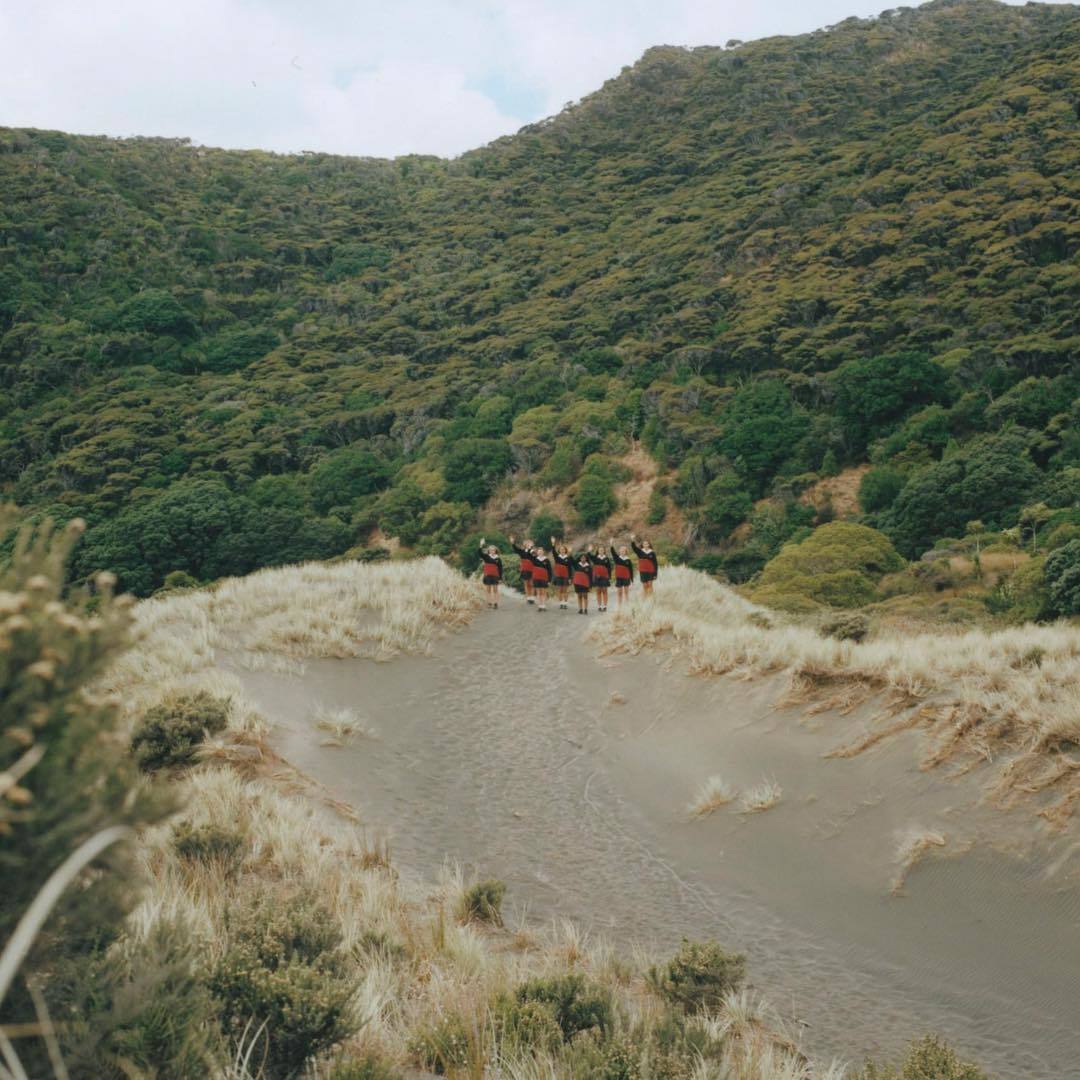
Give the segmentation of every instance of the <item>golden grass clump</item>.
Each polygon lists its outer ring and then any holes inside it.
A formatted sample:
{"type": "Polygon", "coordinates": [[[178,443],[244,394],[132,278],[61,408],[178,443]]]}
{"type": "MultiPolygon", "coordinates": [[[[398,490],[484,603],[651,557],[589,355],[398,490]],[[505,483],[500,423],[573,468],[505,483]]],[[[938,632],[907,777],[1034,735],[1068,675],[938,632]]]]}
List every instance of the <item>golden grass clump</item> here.
{"type": "Polygon", "coordinates": [[[892,884],[891,892],[894,896],[902,893],[907,877],[917,864],[934,848],[940,848],[946,846],[946,837],[939,831],[912,826],[899,834],[896,851],[897,873],[892,884]]]}
{"type": "MultiPolygon", "coordinates": [[[[759,676],[787,671],[792,685],[788,700],[801,699],[808,707],[850,709],[870,699],[881,703],[880,718],[892,724],[880,737],[886,737],[919,723],[932,737],[924,764],[929,767],[962,753],[994,763],[1003,779],[1020,784],[1050,756],[1074,762],[1080,742],[1080,629],[1071,624],[1029,625],[992,631],[980,629],[879,637],[859,643],[822,637],[809,626],[786,623],[698,571],[672,566],[658,579],[652,603],[631,605],[591,630],[607,652],[635,653],[654,644],[678,649],[694,674],[759,676]],[[919,710],[910,716],[897,716],[910,708],[919,710]]],[[[1058,781],[1059,807],[1043,807],[1039,812],[1057,824],[1080,799],[1080,767],[1062,770],[1058,781]]],[[[852,756],[880,740],[872,733],[858,744],[839,750],[835,756],[852,756]]]]}
{"type": "Polygon", "coordinates": [[[771,809],[781,801],[783,793],[781,786],[773,779],[767,778],[762,780],[744,792],[740,800],[740,808],[743,813],[757,813],[771,809]]]}
{"type": "Polygon", "coordinates": [[[706,816],[723,806],[729,804],[735,800],[738,792],[719,775],[712,775],[701,784],[693,800],[688,807],[688,812],[695,817],[706,816]]]}

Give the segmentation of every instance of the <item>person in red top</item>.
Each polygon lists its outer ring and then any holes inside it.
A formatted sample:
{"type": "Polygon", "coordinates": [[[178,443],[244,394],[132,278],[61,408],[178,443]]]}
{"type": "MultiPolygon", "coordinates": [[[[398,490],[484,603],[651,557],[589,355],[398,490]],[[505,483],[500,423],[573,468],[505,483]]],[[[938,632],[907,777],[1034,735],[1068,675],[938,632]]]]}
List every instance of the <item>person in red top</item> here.
{"type": "Polygon", "coordinates": [[[482,564],[483,583],[487,597],[488,606],[493,609],[498,608],[499,587],[503,574],[502,561],[497,548],[493,545],[488,546],[485,539],[480,539],[480,556],[482,564]]]}
{"type": "Polygon", "coordinates": [[[568,605],[568,595],[573,563],[574,561],[569,548],[565,544],[557,545],[555,537],[552,537],[553,581],[561,609],[566,609],[568,605]]]}
{"type": "Polygon", "coordinates": [[[630,555],[630,550],[625,545],[616,550],[613,538],[610,542],[610,549],[614,571],[617,607],[621,607],[627,598],[634,576],[634,567],[630,555]]]}
{"type": "Polygon", "coordinates": [[[593,585],[596,590],[597,606],[599,612],[606,612],[608,604],[608,593],[612,572],[612,561],[601,549],[597,541],[593,541],[589,546],[586,554],[591,565],[593,585]]]}
{"type": "Polygon", "coordinates": [[[532,554],[534,550],[532,539],[525,539],[524,545],[520,547],[516,544],[514,535],[509,537],[512,550],[519,556],[519,571],[527,603],[534,604],[533,573],[532,554]]]}
{"type": "Polygon", "coordinates": [[[593,583],[593,567],[587,552],[581,552],[575,559],[573,565],[573,584],[578,603],[578,613],[582,615],[588,615],[588,602],[590,589],[593,583]]]}
{"type": "Polygon", "coordinates": [[[643,588],[645,597],[652,596],[653,586],[658,574],[658,557],[649,540],[643,539],[639,544],[637,538],[631,535],[631,543],[634,553],[639,557],[638,572],[643,588]]]}
{"type": "Polygon", "coordinates": [[[544,549],[540,547],[535,547],[531,555],[532,569],[532,583],[538,611],[545,611],[548,587],[552,577],[552,563],[546,556],[544,549]]]}

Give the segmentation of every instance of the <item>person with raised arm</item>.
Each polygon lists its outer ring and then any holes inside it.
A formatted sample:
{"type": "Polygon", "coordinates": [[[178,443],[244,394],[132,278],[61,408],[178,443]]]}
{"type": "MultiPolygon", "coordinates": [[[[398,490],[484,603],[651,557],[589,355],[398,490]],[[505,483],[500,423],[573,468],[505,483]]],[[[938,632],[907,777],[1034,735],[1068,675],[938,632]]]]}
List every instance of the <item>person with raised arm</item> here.
{"type": "Polygon", "coordinates": [[[480,556],[482,564],[482,578],[486,593],[488,606],[493,609],[498,609],[499,588],[503,575],[503,567],[501,557],[496,545],[487,545],[486,539],[480,538],[480,556]]]}
{"type": "Polygon", "coordinates": [[[588,608],[589,593],[593,583],[593,567],[587,551],[583,551],[575,557],[573,564],[573,584],[578,603],[578,614],[588,615],[588,608]]]}
{"type": "Polygon", "coordinates": [[[532,585],[538,611],[545,611],[548,587],[552,577],[552,565],[542,547],[535,547],[531,555],[532,569],[532,585]]]}
{"type": "Polygon", "coordinates": [[[531,556],[534,549],[531,538],[525,538],[523,546],[517,546],[515,538],[512,534],[509,538],[512,550],[519,556],[519,568],[521,580],[527,603],[534,604],[533,573],[533,566],[531,556]]]}
{"type": "Polygon", "coordinates": [[[653,585],[658,575],[658,557],[649,540],[644,538],[639,542],[637,537],[631,534],[631,545],[634,552],[638,557],[638,575],[642,583],[644,595],[650,597],[653,591],[653,585]]]}
{"type": "Polygon", "coordinates": [[[566,609],[568,605],[568,597],[574,559],[568,546],[564,544],[557,544],[556,539],[553,535],[551,539],[553,564],[553,582],[559,602],[560,609],[566,609]]]}
{"type": "Polygon", "coordinates": [[[612,572],[612,559],[602,551],[598,541],[594,540],[588,547],[586,554],[591,565],[593,585],[596,591],[597,611],[606,612],[608,605],[608,594],[612,572]]]}
{"type": "Polygon", "coordinates": [[[617,609],[622,607],[628,596],[634,577],[634,567],[630,554],[630,549],[624,545],[616,550],[614,537],[610,541],[610,549],[613,566],[616,595],[617,609]]]}

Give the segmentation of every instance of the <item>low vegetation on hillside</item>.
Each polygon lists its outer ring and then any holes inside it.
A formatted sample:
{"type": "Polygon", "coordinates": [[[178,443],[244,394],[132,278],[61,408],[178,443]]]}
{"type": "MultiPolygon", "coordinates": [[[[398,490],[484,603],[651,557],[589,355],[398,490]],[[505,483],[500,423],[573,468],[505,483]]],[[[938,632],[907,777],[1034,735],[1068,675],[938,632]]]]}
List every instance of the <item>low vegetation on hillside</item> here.
{"type": "Polygon", "coordinates": [[[1019,530],[1040,548],[1079,529],[1080,455],[1077,370],[1080,8],[940,0],[796,37],[698,49],[659,48],[559,115],[452,161],[413,156],[392,160],[219,151],[168,139],[107,140],[28,130],[0,130],[0,486],[29,512],[90,523],[73,568],[78,580],[105,568],[142,596],[179,571],[203,582],[267,566],[379,547],[388,536],[420,553],[452,553],[481,515],[519,534],[542,503],[557,502],[568,529],[593,530],[618,513],[627,452],[637,441],[654,459],[659,475],[634,512],[674,554],[745,582],[805,528],[829,520],[830,502],[803,499],[847,466],[864,467],[859,510],[908,559],[971,531],[1019,530]]]}

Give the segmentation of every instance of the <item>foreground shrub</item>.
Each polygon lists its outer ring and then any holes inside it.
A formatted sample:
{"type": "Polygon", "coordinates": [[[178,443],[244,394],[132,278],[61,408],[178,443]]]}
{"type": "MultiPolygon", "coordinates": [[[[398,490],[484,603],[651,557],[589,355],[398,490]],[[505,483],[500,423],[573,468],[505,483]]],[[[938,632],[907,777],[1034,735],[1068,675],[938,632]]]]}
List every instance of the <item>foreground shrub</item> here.
{"type": "Polygon", "coordinates": [[[132,736],[131,749],[141,770],[151,772],[167,767],[186,765],[193,760],[197,748],[206,736],[218,733],[226,728],[230,702],[203,691],[196,694],[182,697],[163,702],[147,711],[132,736]]]}
{"type": "MultiPolygon", "coordinates": [[[[120,725],[119,703],[110,697],[84,694],[125,649],[129,616],[125,603],[113,601],[111,578],[99,576],[92,599],[82,589],[65,587],[65,564],[83,526],[74,520],[58,535],[48,523],[25,528],[12,540],[6,535],[16,518],[13,510],[0,505],[0,772],[0,940],[5,944],[48,878],[72,854],[100,831],[116,825],[147,826],[172,811],[173,792],[140,783],[135,765],[116,733],[120,725]]],[[[139,876],[131,858],[131,843],[115,843],[69,885],[31,949],[3,1002],[6,1022],[35,1016],[25,979],[54,973],[67,956],[94,954],[118,934],[125,914],[137,900],[139,876]]],[[[25,1038],[18,1051],[30,1076],[52,1076],[42,1040],[25,1038]]],[[[83,996],[85,1018],[94,1020],[97,1007],[108,1013],[111,992],[90,987],[83,996]]],[[[54,1017],[62,1009],[53,992],[54,980],[43,989],[54,1017]]]]}
{"type": "Polygon", "coordinates": [[[237,831],[211,823],[195,826],[186,820],[173,826],[171,838],[173,848],[179,857],[186,860],[217,864],[226,868],[234,867],[239,863],[245,843],[245,837],[237,831]]]}
{"type": "Polygon", "coordinates": [[[937,1037],[929,1035],[913,1044],[899,1069],[891,1066],[877,1066],[869,1062],[857,1080],[989,1080],[988,1076],[973,1064],[962,1062],[951,1048],[937,1037]]]}
{"type": "Polygon", "coordinates": [[[460,915],[463,921],[477,920],[502,925],[501,906],[506,890],[506,885],[502,881],[491,879],[474,884],[462,896],[460,915]]]}
{"type": "Polygon", "coordinates": [[[580,974],[531,979],[517,988],[515,997],[518,1004],[537,1003],[548,1007],[564,1037],[567,1041],[579,1032],[596,1029],[603,1033],[610,1031],[613,1021],[613,1008],[610,996],[603,988],[589,982],[580,974]]]}
{"type": "Polygon", "coordinates": [[[648,974],[648,982],[662,998],[689,1011],[719,1006],[727,994],[739,989],[745,977],[745,955],[729,953],[714,941],[692,942],[684,938],[674,957],[665,965],[652,967],[648,974]]]}
{"type": "MultiPolygon", "coordinates": [[[[57,1014],[65,1017],[61,1037],[64,1057],[71,1076],[123,1080],[132,1076],[152,1076],[160,1080],[186,1080],[190,1077],[216,1075],[226,1056],[224,1042],[214,1022],[216,1006],[204,983],[195,976],[192,940],[188,928],[178,924],[158,924],[146,940],[137,944],[127,940],[114,948],[97,950],[61,964],[50,981],[50,997],[57,1014]]],[[[39,1075],[53,1075],[50,1068],[39,1075]]]]}
{"type": "Polygon", "coordinates": [[[270,891],[245,899],[226,913],[227,948],[210,973],[209,986],[220,1004],[220,1020],[225,1033],[237,1039],[250,1020],[263,1027],[268,1077],[294,1076],[311,1056],[320,1053],[354,1032],[356,1024],[348,1009],[353,986],[344,976],[340,931],[330,914],[308,895],[283,897],[270,891]]]}

